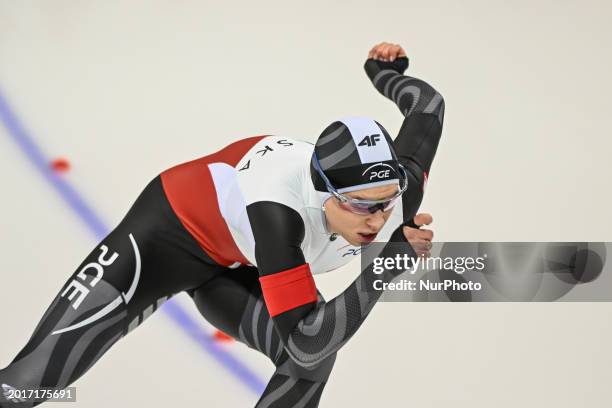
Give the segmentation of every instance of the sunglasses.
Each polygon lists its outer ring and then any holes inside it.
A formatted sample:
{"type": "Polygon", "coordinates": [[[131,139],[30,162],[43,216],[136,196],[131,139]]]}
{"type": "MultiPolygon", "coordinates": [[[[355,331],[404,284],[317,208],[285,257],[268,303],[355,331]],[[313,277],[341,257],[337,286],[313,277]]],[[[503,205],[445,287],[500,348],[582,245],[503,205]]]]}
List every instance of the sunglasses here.
{"type": "Polygon", "coordinates": [[[324,182],[328,191],[337,199],[342,208],[356,214],[363,215],[371,215],[379,210],[384,211],[389,211],[394,207],[398,200],[407,189],[408,185],[408,178],[406,169],[402,165],[398,163],[401,176],[400,185],[397,192],[391,197],[380,200],[375,200],[357,199],[343,195],[332,185],[330,181],[324,173],[315,154],[313,152],[312,160],[313,166],[324,182]]]}

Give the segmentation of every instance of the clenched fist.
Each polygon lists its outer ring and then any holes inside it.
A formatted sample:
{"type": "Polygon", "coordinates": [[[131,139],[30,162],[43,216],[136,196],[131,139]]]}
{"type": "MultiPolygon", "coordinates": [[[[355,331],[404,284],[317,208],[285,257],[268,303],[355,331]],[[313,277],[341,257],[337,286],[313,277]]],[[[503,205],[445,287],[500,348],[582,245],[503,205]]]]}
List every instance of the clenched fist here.
{"type": "Polygon", "coordinates": [[[368,54],[368,59],[372,58],[372,59],[391,62],[400,57],[406,57],[406,54],[402,47],[398,44],[383,42],[371,48],[368,54]]]}
{"type": "MultiPolygon", "coordinates": [[[[407,226],[403,226],[403,232],[406,238],[413,248],[418,256],[430,257],[431,253],[430,252],[432,247],[433,231],[428,229],[418,228],[414,228],[407,226]]],[[[431,214],[425,213],[420,213],[415,216],[413,220],[418,227],[431,224],[433,220],[431,214]]]]}

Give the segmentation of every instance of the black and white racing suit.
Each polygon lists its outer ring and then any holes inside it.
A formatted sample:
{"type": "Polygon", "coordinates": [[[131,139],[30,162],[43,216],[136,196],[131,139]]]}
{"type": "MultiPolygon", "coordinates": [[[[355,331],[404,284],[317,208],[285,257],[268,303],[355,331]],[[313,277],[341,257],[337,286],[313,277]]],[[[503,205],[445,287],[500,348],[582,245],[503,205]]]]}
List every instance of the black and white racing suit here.
{"type": "MultiPolygon", "coordinates": [[[[221,330],[267,355],[277,367],[256,407],[316,407],[339,350],[358,329],[380,296],[381,292],[364,290],[375,277],[368,268],[339,295],[326,302],[317,291],[313,275],[331,271],[359,257],[360,249],[327,232],[322,204],[330,195],[314,190],[309,163],[314,145],[287,137],[260,136],[241,140],[215,153],[164,171],[149,183],[121,222],[86,258],[64,285],[47,310],[27,344],[7,367],[0,371],[0,406],[4,407],[17,401],[4,398],[13,389],[29,389],[41,387],[66,387],[82,375],[117,341],[140,324],[171,296],[185,290],[191,295],[204,317],[221,330]]],[[[442,131],[444,100],[426,82],[402,75],[408,60],[401,58],[393,62],[368,60],[365,66],[368,76],[382,94],[395,102],[405,118],[393,145],[399,159],[409,172],[409,187],[378,237],[382,241],[405,241],[400,226],[412,220],[421,202],[426,181],[442,131]]],[[[348,118],[342,121],[357,138],[360,134],[359,124],[348,118]]],[[[376,278],[390,281],[395,275],[387,272],[376,278]]],[[[15,406],[33,406],[28,402],[21,402],[15,406]]],[[[414,254],[406,243],[405,252],[414,254]]]]}

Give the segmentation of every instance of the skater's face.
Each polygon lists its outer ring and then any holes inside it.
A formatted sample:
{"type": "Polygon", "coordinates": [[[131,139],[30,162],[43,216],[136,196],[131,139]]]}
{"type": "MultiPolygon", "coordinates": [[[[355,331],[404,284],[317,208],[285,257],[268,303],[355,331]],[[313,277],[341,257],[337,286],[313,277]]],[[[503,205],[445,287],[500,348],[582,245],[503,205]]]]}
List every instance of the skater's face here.
{"type": "MultiPolygon", "coordinates": [[[[373,213],[363,214],[358,214],[350,210],[337,199],[334,196],[325,201],[324,206],[327,224],[329,231],[340,235],[353,246],[358,246],[362,244],[366,244],[374,240],[388,219],[392,212],[392,208],[385,211],[379,209],[373,213]]],[[[386,185],[345,193],[344,195],[351,198],[363,200],[383,200],[392,197],[398,193],[398,185],[386,185]]]]}

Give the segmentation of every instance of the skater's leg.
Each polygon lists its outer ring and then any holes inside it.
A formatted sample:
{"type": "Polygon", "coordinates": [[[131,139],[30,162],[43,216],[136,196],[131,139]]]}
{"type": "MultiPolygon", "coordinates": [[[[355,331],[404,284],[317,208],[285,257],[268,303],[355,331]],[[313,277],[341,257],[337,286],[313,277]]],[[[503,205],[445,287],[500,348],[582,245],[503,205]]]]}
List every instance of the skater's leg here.
{"type": "MultiPolygon", "coordinates": [[[[7,399],[13,389],[38,389],[44,387],[64,388],[81,376],[117,341],[154,312],[162,303],[175,293],[201,285],[217,273],[215,267],[207,265],[208,258],[182,226],[167,203],[159,178],[155,178],[144,190],[121,223],[90,253],[62,288],[47,310],[27,344],[7,367],[0,371],[0,407],[19,400],[15,398],[7,399]]],[[[24,407],[32,406],[32,402],[21,402],[15,406],[24,407]]]]}
{"type": "MultiPolygon", "coordinates": [[[[257,408],[272,407],[296,407],[313,408],[318,406],[319,400],[334,364],[336,354],[332,355],[317,366],[307,369],[295,364],[285,351],[278,335],[274,329],[262,295],[257,272],[254,268],[244,267],[222,273],[190,293],[203,316],[216,327],[249,346],[267,355],[276,366],[276,370],[256,406],[257,408]]],[[[310,322],[315,331],[316,322],[310,322]]],[[[325,301],[319,296],[319,302],[325,301]]]]}

